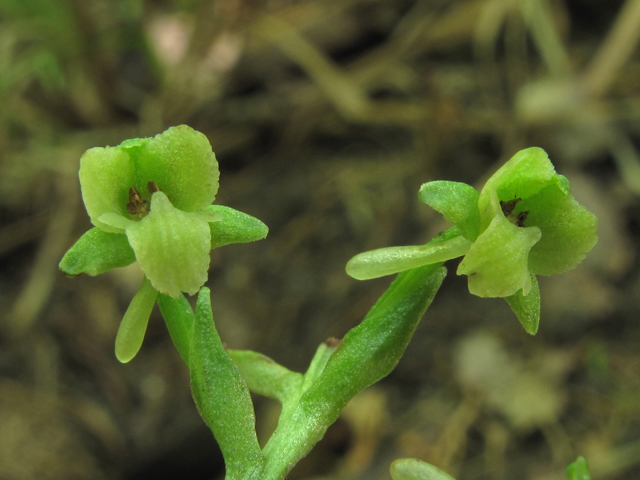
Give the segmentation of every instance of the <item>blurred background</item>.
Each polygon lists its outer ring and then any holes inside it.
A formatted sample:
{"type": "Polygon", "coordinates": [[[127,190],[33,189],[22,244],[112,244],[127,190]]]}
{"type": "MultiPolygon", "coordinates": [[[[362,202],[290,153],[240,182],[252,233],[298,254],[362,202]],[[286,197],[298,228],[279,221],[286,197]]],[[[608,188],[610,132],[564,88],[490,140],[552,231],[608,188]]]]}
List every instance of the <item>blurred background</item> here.
{"type": "MultiPolygon", "coordinates": [[[[316,449],[291,472],[289,479],[388,480],[391,460],[410,456],[433,463],[460,480],[560,480],[565,466],[579,454],[589,458],[594,479],[637,480],[640,476],[640,270],[637,253],[640,237],[640,0],[0,0],[0,480],[107,479],[223,479],[220,451],[191,402],[187,370],[174,350],[158,311],[154,311],[141,353],[130,363],[122,366],[112,353],[119,320],[142,279],[136,265],[96,277],[67,278],[56,269],[61,256],[90,225],[79,194],[77,171],[81,154],[89,147],[115,145],[128,138],[154,135],[183,122],[207,135],[220,162],[221,186],[216,201],[258,217],[271,228],[267,240],[213,250],[209,280],[216,323],[229,348],[258,350],[293,370],[304,371],[318,344],[357,325],[392,279],[358,282],[344,274],[344,265],[355,253],[384,246],[422,244],[447,226],[436,213],[416,199],[420,184],[437,178],[481,185],[490,174],[522,147],[540,146],[549,153],[559,172],[569,177],[576,198],[599,216],[599,244],[575,271],[541,280],[543,318],[538,336],[528,337],[502,299],[482,299],[469,295],[465,278],[454,275],[458,261],[449,262],[450,273],[398,367],[388,378],[356,397],[316,449]]],[[[255,396],[259,434],[263,442],[276,425],[278,404],[255,396]]]]}

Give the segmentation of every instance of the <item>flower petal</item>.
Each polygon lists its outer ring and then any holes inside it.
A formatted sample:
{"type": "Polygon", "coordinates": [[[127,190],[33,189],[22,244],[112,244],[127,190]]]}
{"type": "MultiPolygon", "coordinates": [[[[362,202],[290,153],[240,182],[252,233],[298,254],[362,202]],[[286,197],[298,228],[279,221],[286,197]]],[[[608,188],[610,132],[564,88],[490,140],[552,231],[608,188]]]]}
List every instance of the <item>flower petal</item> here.
{"type": "Polygon", "coordinates": [[[205,208],[212,203],[218,190],[219,169],[217,161],[206,136],[185,125],[173,127],[141,144],[141,148],[134,144],[129,151],[135,164],[136,187],[144,199],[149,198],[148,183],[153,182],[168,196],[174,207],[180,210],[190,212],[205,208]]]}
{"type": "Polygon", "coordinates": [[[193,213],[184,212],[175,208],[163,192],[155,192],[152,197],[150,213],[139,222],[133,222],[126,230],[126,234],[142,269],[157,291],[177,298],[183,290],[193,296],[207,280],[210,260],[210,233],[209,224],[203,216],[193,213]]]}
{"type": "Polygon", "coordinates": [[[546,188],[519,203],[517,211],[527,211],[526,225],[534,225],[541,229],[542,238],[531,250],[529,258],[529,268],[532,274],[550,275],[565,272],[577,266],[595,245],[598,238],[596,234],[597,226],[597,219],[595,215],[582,206],[571,196],[566,179],[560,175],[556,175],[553,180],[546,188]]]}
{"type": "Polygon", "coordinates": [[[473,241],[479,236],[480,220],[480,216],[478,208],[478,203],[479,195],[476,189],[466,183],[447,181],[434,181],[423,184],[419,191],[419,199],[443,215],[446,220],[455,224],[460,230],[462,234],[467,240],[473,241]]]}
{"type": "Polygon", "coordinates": [[[521,228],[511,223],[500,213],[494,217],[488,228],[483,232],[473,244],[457,269],[457,275],[467,275],[469,289],[472,294],[482,297],[505,297],[510,296],[522,289],[525,296],[529,291],[532,285],[528,268],[528,257],[531,247],[540,240],[541,232],[537,227],[521,228]]]}
{"type": "Polygon", "coordinates": [[[118,214],[130,219],[127,207],[129,200],[129,188],[134,185],[133,165],[128,154],[117,147],[108,147],[104,148],[96,147],[88,150],[81,156],[79,175],[83,200],[92,223],[96,226],[108,232],[115,233],[123,233],[123,230],[106,225],[98,220],[101,215],[108,212],[118,214]]]}

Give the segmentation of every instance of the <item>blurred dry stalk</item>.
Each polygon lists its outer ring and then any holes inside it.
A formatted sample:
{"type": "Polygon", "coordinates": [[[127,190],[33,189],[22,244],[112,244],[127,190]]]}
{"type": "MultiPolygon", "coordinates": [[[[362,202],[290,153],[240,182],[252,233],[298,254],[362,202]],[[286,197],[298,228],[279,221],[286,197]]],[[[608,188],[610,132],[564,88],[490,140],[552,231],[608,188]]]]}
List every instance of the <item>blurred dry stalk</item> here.
{"type": "Polygon", "coordinates": [[[87,148],[158,133],[170,125],[185,122],[207,134],[220,160],[223,178],[219,201],[261,217],[272,228],[269,241],[215,252],[211,280],[221,333],[233,348],[254,348],[293,368],[302,369],[316,345],[330,335],[340,335],[359,321],[386,281],[355,284],[342,273],[345,260],[358,251],[394,244],[421,243],[442,227],[429,210],[418,205],[414,194],[423,181],[439,178],[481,183],[484,174],[518,149],[534,144],[548,149],[560,171],[577,179],[574,193],[602,218],[601,243],[584,267],[547,286],[545,324],[533,347],[523,342],[517,325],[496,304],[475,302],[452,279],[408,355],[369,406],[401,421],[346,417],[356,439],[340,465],[324,462],[326,478],[387,478],[388,463],[395,457],[413,455],[445,465],[465,479],[514,479],[513,468],[523,468],[537,480],[573,459],[546,456],[550,444],[559,457],[586,451],[593,456],[595,477],[636,478],[640,383],[637,375],[639,330],[633,321],[640,306],[637,246],[640,220],[639,73],[640,0],[609,2],[562,0],[170,0],[0,0],[0,303],[5,313],[0,321],[1,424],[22,425],[32,412],[38,412],[28,430],[2,429],[8,450],[38,448],[54,424],[60,448],[77,449],[78,438],[91,438],[78,453],[84,476],[70,471],[71,460],[47,470],[51,457],[68,458],[53,448],[28,465],[6,464],[12,479],[84,477],[130,478],[197,437],[199,421],[186,392],[184,372],[159,322],[153,322],[145,352],[131,369],[116,364],[112,354],[113,335],[137,274],[132,268],[104,278],[72,281],[55,275],[58,257],[88,225],[75,182],[78,156],[87,148]],[[486,397],[477,405],[464,382],[453,380],[452,342],[472,326],[492,327],[516,363],[531,366],[559,348],[569,351],[572,385],[561,375],[549,384],[569,400],[556,412],[561,421],[535,424],[533,438],[495,413],[486,397]]]}

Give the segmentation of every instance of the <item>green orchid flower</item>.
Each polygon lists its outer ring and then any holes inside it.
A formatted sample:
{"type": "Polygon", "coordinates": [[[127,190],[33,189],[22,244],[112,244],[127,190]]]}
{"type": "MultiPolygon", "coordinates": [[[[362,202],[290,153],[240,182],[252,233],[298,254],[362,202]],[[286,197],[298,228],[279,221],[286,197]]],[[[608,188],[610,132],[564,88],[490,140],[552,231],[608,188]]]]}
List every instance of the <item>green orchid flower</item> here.
{"type": "Polygon", "coordinates": [[[182,124],[151,138],[128,140],[115,147],[91,148],[81,157],[79,174],[83,200],[94,228],[85,233],[60,261],[60,269],[69,275],[87,274],[96,275],[137,261],[145,275],[142,286],[132,301],[121,323],[116,340],[116,355],[123,363],[131,360],[141,346],[150,314],[159,293],[177,298],[184,292],[194,295],[208,279],[211,249],[232,243],[243,243],[265,238],[268,231],[267,226],[253,217],[228,207],[212,205],[219,186],[218,164],[209,142],[204,135],[182,124]]]}
{"type": "Polygon", "coordinates": [[[564,272],[576,267],[597,242],[597,218],[574,200],[570,193],[569,182],[564,176],[557,174],[547,155],[542,149],[533,147],[520,151],[504,165],[489,179],[480,193],[468,184],[446,181],[435,181],[424,184],[419,191],[419,199],[436,210],[455,226],[426,245],[385,248],[359,254],[349,261],[346,268],[348,274],[357,279],[373,278],[455,258],[465,256],[457,269],[458,275],[467,275],[470,293],[483,297],[505,297],[528,333],[535,334],[538,328],[540,299],[536,275],[550,275],[564,272]]]}

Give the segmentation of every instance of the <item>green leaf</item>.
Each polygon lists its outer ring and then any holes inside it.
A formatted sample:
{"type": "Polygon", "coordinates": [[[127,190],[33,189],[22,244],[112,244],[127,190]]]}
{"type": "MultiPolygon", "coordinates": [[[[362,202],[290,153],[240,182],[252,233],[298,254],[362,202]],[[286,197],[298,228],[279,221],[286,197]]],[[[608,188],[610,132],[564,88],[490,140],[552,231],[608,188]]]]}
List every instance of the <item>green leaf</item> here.
{"type": "Polygon", "coordinates": [[[270,358],[257,352],[241,350],[229,350],[228,353],[240,371],[250,390],[261,395],[278,400],[283,404],[299,391],[303,382],[303,375],[299,373],[290,371],[270,358]]]}
{"type": "Polygon", "coordinates": [[[584,457],[578,457],[578,459],[571,464],[566,468],[566,474],[570,480],[591,480],[591,475],[586,461],[584,457]]]}
{"type": "Polygon", "coordinates": [[[374,306],[361,324],[348,333],[330,358],[319,377],[302,396],[297,406],[282,414],[276,431],[263,450],[267,463],[260,479],[282,478],[322,437],[328,428],[338,417],[345,404],[360,391],[389,374],[401,358],[422,316],[438,290],[446,274],[446,270],[437,264],[414,269],[401,273],[374,306]]]}
{"type": "Polygon", "coordinates": [[[263,459],[255,431],[255,415],[248,387],[239,370],[225,349],[215,327],[211,310],[210,290],[203,286],[198,297],[190,354],[191,387],[195,402],[202,417],[213,433],[221,449],[225,462],[227,479],[240,479],[251,478],[250,473],[261,467],[263,459]]]}
{"type": "Polygon", "coordinates": [[[181,294],[177,299],[163,294],[158,294],[157,302],[173,343],[185,364],[189,367],[189,355],[194,319],[194,313],[187,299],[181,294]]]}
{"type": "Polygon", "coordinates": [[[115,352],[116,356],[120,362],[126,363],[133,359],[140,349],[145,335],[150,315],[156,300],[158,292],[152,286],[146,276],[141,287],[132,300],[120,324],[117,334],[115,344],[115,352]]]}
{"type": "Polygon", "coordinates": [[[540,318],[540,293],[538,283],[535,275],[531,275],[531,289],[527,295],[524,295],[522,289],[511,296],[505,297],[505,299],[515,314],[527,333],[534,336],[538,330],[540,318]]]}
{"type": "Polygon", "coordinates": [[[319,380],[303,399],[311,405],[324,410],[328,405],[336,417],[347,402],[362,390],[388,375],[400,360],[421,318],[433,299],[446,275],[446,269],[434,264],[400,273],[372,308],[361,324],[350,330],[329,360],[319,380]]]}
{"type": "Polygon", "coordinates": [[[393,462],[391,466],[390,471],[393,480],[455,480],[455,479],[438,468],[423,461],[411,458],[399,459],[393,462]]]}
{"type": "Polygon", "coordinates": [[[210,230],[208,222],[199,213],[188,213],[174,208],[164,192],[155,192],[152,197],[150,213],[139,222],[133,222],[126,230],[126,234],[142,269],[153,285],[158,291],[176,298],[183,292],[194,295],[207,280],[210,260],[210,230]]]}
{"type": "Polygon", "coordinates": [[[570,194],[564,178],[558,175],[546,188],[519,203],[517,211],[527,211],[526,225],[536,225],[542,231],[542,238],[531,250],[529,258],[529,270],[535,274],[550,275],[564,272],[572,269],[582,261],[588,251],[594,247],[598,238],[596,234],[597,226],[597,217],[578,203],[570,194]]]}
{"type": "Polygon", "coordinates": [[[118,214],[130,219],[131,217],[126,207],[129,202],[129,190],[134,184],[135,178],[132,164],[129,155],[117,147],[108,147],[104,148],[96,147],[88,150],[81,156],[79,175],[83,200],[92,223],[96,226],[108,232],[117,233],[123,233],[122,229],[112,227],[97,220],[102,214],[110,212],[118,214]]]}
{"type": "Polygon", "coordinates": [[[510,296],[522,289],[526,295],[532,286],[528,269],[528,257],[530,249],[541,238],[541,232],[537,227],[524,228],[518,227],[509,221],[501,213],[496,215],[490,225],[478,238],[473,244],[457,269],[457,275],[467,275],[469,290],[472,294],[482,297],[505,297],[510,296]]]}
{"type": "Polygon", "coordinates": [[[155,182],[162,192],[166,194],[176,209],[191,212],[203,209],[212,203],[218,190],[219,175],[218,164],[209,142],[206,136],[186,125],[180,125],[169,129],[162,133],[148,140],[142,148],[131,150],[132,159],[135,164],[136,185],[141,194],[147,191],[148,182],[155,182]]]}
{"type": "Polygon", "coordinates": [[[71,248],[64,256],[59,265],[60,269],[68,275],[88,274],[94,276],[112,269],[127,266],[135,261],[135,255],[124,234],[108,233],[99,228],[95,227],[86,232],[71,248]]]}
{"type": "Polygon", "coordinates": [[[211,235],[211,248],[217,248],[226,245],[236,243],[246,243],[251,242],[265,238],[268,233],[268,227],[262,222],[254,217],[229,207],[218,205],[211,205],[205,210],[219,215],[223,218],[221,221],[209,224],[211,235]]]}
{"type": "Polygon", "coordinates": [[[474,241],[479,236],[480,222],[480,214],[478,208],[478,203],[479,195],[476,189],[469,185],[464,183],[448,181],[435,181],[423,184],[419,191],[419,199],[443,215],[446,220],[453,223],[458,227],[465,238],[470,241],[474,241]]]}
{"type": "Polygon", "coordinates": [[[359,280],[370,279],[397,273],[426,265],[438,263],[464,255],[470,249],[471,243],[460,235],[460,230],[454,226],[424,245],[418,246],[404,246],[383,248],[361,253],[353,257],[346,265],[346,271],[348,275],[359,280]]]}

